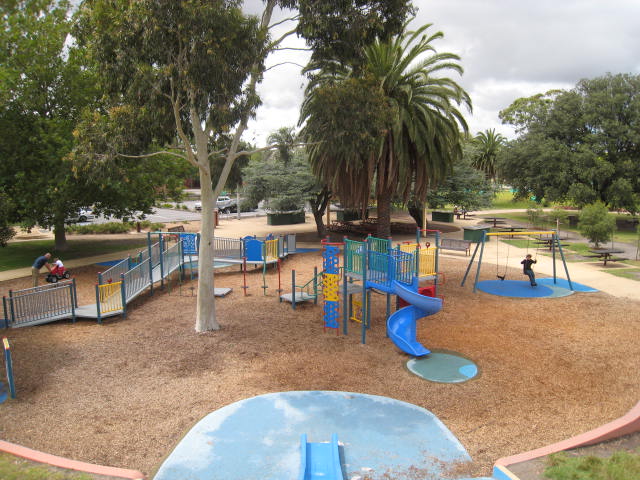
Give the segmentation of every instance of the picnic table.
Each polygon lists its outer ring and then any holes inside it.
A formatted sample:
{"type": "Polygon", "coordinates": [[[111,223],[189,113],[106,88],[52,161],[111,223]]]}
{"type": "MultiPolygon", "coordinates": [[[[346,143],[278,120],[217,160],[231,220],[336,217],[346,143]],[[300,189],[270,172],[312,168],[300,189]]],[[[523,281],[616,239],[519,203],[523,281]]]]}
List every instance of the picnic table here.
{"type": "Polygon", "coordinates": [[[514,234],[509,236],[511,237],[509,238],[514,238],[512,237],[521,231],[526,230],[526,227],[515,226],[507,225],[500,225],[499,227],[499,231],[502,232],[509,233],[509,232],[514,234]]]}
{"type": "Polygon", "coordinates": [[[603,265],[606,266],[608,261],[617,261],[626,260],[626,258],[615,257],[615,255],[625,252],[623,250],[609,249],[590,249],[591,254],[587,256],[591,258],[596,258],[603,261],[603,265]]]}
{"type": "Polygon", "coordinates": [[[496,227],[497,229],[498,224],[504,224],[506,219],[505,217],[485,217],[483,220],[484,223],[491,223],[495,229],[496,227]]]}
{"type": "MultiPolygon", "coordinates": [[[[541,246],[544,246],[550,250],[551,250],[554,244],[554,238],[552,237],[550,238],[542,238],[538,240],[535,240],[534,243],[541,246]]],[[[565,247],[570,245],[564,243],[560,243],[560,246],[565,247]]]]}

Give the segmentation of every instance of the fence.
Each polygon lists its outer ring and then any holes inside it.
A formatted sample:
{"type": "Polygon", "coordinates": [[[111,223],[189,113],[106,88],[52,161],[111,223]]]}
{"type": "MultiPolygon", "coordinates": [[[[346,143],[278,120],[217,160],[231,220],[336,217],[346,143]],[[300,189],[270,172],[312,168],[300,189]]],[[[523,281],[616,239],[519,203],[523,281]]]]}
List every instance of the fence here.
{"type": "Polygon", "coordinates": [[[5,320],[5,327],[12,326],[17,327],[36,322],[49,321],[70,315],[75,322],[75,311],[77,303],[75,280],[71,280],[43,286],[8,292],[10,297],[3,297],[3,304],[5,320]]]}

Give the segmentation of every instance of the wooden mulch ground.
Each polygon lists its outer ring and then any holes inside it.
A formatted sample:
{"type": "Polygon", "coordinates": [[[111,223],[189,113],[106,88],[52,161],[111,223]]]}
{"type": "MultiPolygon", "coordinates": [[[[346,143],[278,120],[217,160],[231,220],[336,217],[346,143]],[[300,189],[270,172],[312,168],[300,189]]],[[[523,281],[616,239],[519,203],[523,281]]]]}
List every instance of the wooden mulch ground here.
{"type": "MultiPolygon", "coordinates": [[[[536,448],[591,429],[626,413],[638,401],[640,390],[640,302],[617,299],[601,292],[550,299],[512,299],[471,292],[471,288],[458,286],[468,260],[443,255],[441,265],[448,281],[441,290],[446,299],[443,312],[418,322],[418,337],[426,347],[457,351],[474,360],[482,371],[478,378],[462,384],[429,383],[409,373],[404,366],[407,359],[385,336],[385,296],[373,295],[375,315],[365,345],[360,344],[359,326],[352,324],[348,336],[322,332],[322,306],[299,306],[297,310],[277,301],[277,274],[269,269],[267,297],[262,295],[260,271],[249,273],[250,296],[244,298],[237,266],[216,274],[216,287],[231,286],[234,293],[215,302],[222,330],[198,335],[194,330],[196,300],[188,283],[151,296],[146,294],[130,305],[126,319],[115,317],[101,326],[91,321],[66,322],[4,331],[11,341],[18,398],[1,405],[0,438],[46,452],[84,461],[140,470],[152,476],[164,458],[193,424],[210,412],[235,401],[264,393],[294,390],[340,390],[387,396],[424,407],[438,416],[469,451],[475,463],[463,469],[470,475],[489,475],[495,459],[536,448]]],[[[313,267],[322,264],[320,252],[295,255],[283,263],[282,282],[288,292],[291,268],[296,270],[299,279],[310,278],[313,267]]],[[[93,302],[96,267],[75,269],[81,304],[93,302]]],[[[29,285],[29,278],[0,283],[0,294],[29,285]]],[[[521,271],[511,270],[510,277],[521,279],[521,271]]]]}

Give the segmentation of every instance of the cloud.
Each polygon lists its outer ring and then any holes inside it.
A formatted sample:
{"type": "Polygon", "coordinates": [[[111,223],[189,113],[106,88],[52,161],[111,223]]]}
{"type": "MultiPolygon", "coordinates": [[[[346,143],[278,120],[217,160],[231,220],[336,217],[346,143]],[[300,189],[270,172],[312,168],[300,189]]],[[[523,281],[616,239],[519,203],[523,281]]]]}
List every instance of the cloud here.
{"type": "MultiPolygon", "coordinates": [[[[492,128],[509,137],[513,137],[513,129],[500,123],[498,111],[507,107],[516,99],[556,88],[571,89],[580,79],[597,77],[610,72],[640,74],[640,30],[637,26],[640,15],[640,0],[538,0],[534,2],[511,0],[413,0],[418,10],[413,26],[433,23],[432,31],[443,31],[445,38],[436,42],[437,51],[456,53],[461,56],[465,72],[459,83],[470,93],[474,107],[473,115],[466,115],[471,133],[492,128]]],[[[259,90],[264,103],[251,126],[251,134],[260,143],[273,129],[296,124],[304,80],[298,69],[278,67],[266,77],[259,90]]],[[[291,61],[305,64],[307,56],[300,51],[279,52],[291,61]]],[[[261,12],[262,1],[252,0],[245,3],[245,10],[250,7],[255,14],[261,12]]],[[[274,12],[274,18],[285,18],[286,12],[274,12]]],[[[305,44],[299,39],[290,39],[299,47],[305,44]]]]}

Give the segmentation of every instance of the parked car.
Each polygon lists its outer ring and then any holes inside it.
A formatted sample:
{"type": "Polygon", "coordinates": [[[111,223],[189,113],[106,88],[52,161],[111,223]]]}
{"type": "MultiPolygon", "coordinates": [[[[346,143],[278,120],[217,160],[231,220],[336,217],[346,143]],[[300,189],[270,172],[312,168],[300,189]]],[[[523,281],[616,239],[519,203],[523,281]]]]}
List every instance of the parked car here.
{"type": "MultiPolygon", "coordinates": [[[[237,207],[235,200],[228,196],[217,196],[217,207],[221,213],[226,213],[235,212],[237,207]]],[[[196,211],[202,211],[202,202],[196,202],[194,206],[196,211]]]]}
{"type": "Polygon", "coordinates": [[[77,210],[74,214],[71,214],[65,221],[65,223],[80,223],[95,219],[97,217],[93,213],[91,209],[85,208],[77,210]]]}

